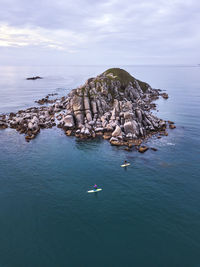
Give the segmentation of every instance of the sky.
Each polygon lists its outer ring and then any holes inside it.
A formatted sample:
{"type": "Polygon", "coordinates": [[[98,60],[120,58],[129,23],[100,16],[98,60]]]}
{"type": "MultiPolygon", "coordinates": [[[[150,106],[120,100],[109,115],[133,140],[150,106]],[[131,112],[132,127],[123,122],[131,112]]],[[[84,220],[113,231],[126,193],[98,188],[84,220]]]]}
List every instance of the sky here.
{"type": "Polygon", "coordinates": [[[13,65],[47,64],[58,65],[106,65],[165,64],[200,64],[200,0],[98,0],[100,1],[91,0],[0,0],[0,65],[13,65]]]}

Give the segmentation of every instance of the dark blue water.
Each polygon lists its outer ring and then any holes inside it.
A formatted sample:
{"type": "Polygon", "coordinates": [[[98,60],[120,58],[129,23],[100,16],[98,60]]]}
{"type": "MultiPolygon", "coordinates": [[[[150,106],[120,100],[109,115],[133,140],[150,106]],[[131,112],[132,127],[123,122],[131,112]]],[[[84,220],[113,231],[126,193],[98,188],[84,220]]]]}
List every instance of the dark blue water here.
{"type": "MultiPolygon", "coordinates": [[[[168,100],[159,100],[157,115],[164,119],[169,119],[176,122],[177,129],[169,131],[169,136],[161,139],[152,138],[147,144],[156,147],[158,151],[148,151],[144,154],[125,151],[121,148],[111,147],[107,141],[80,141],[72,137],[66,137],[60,129],[43,130],[32,142],[26,143],[23,136],[10,129],[0,130],[0,266],[18,266],[22,267],[49,266],[89,267],[94,265],[99,267],[142,266],[155,267],[200,266],[200,141],[200,68],[191,66],[179,67],[126,66],[124,68],[136,77],[149,83],[155,88],[166,89],[170,96],[168,100]],[[104,190],[97,195],[85,193],[95,182],[104,190]],[[132,163],[129,169],[125,170],[119,167],[125,158],[132,163]]],[[[101,66],[81,67],[74,66],[70,67],[36,67],[32,68],[0,67],[0,113],[12,111],[35,105],[33,101],[55,91],[62,95],[84,82],[88,78],[102,72],[109,67],[101,66]],[[23,78],[35,75],[45,76],[43,80],[27,81],[23,78]]]]}

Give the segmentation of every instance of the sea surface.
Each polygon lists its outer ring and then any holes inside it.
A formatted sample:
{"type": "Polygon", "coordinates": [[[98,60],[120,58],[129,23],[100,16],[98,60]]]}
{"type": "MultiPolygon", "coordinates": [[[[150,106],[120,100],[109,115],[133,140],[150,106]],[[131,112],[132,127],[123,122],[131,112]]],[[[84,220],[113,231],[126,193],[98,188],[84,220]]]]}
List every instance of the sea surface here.
{"type": "MultiPolygon", "coordinates": [[[[150,150],[143,154],[134,151],[129,153],[122,148],[113,147],[106,141],[98,139],[91,141],[80,141],[73,137],[66,137],[62,130],[55,128],[41,131],[37,138],[29,143],[25,141],[24,136],[12,129],[0,130],[0,266],[13,267],[88,267],[92,266],[101,267],[200,267],[200,68],[195,66],[120,66],[137,78],[147,82],[154,88],[164,89],[170,95],[168,100],[161,99],[157,101],[157,111],[153,111],[161,118],[174,121],[177,128],[169,131],[169,135],[160,139],[154,137],[147,142],[148,146],[158,148],[157,152],[150,150]],[[104,190],[96,194],[86,193],[95,183],[104,190]],[[131,166],[125,170],[119,166],[125,160],[130,161],[131,166]]],[[[38,105],[34,101],[51,93],[66,94],[72,89],[84,83],[86,79],[99,74],[111,66],[44,66],[24,67],[0,66],[0,114],[38,105]],[[42,80],[28,81],[24,78],[37,75],[44,77],[42,80]]]]}

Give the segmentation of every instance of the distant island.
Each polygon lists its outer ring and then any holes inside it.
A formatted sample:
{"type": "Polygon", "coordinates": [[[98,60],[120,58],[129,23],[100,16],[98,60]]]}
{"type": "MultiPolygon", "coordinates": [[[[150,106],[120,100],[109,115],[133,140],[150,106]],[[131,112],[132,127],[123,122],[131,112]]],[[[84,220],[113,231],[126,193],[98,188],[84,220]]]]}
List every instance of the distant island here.
{"type": "Polygon", "coordinates": [[[31,80],[44,79],[42,77],[38,76],[33,76],[35,77],[29,77],[25,79],[27,80],[31,80]]]}
{"type": "Polygon", "coordinates": [[[167,134],[167,127],[172,129],[176,128],[173,122],[161,120],[150,112],[157,106],[152,102],[161,96],[167,100],[168,94],[163,92],[159,89],[152,89],[150,85],[135,78],[123,69],[117,68],[111,68],[96,77],[88,79],[85,84],[73,90],[66,96],[54,99],[48,99],[54,94],[49,94],[43,99],[36,101],[40,106],[30,108],[13,113],[0,115],[0,128],[4,129],[8,127],[16,129],[19,133],[24,134],[27,141],[34,139],[41,129],[56,126],[63,129],[67,136],[75,136],[82,139],[95,138],[98,136],[108,140],[112,145],[132,147],[134,145],[138,146],[139,151],[143,152],[147,150],[144,146],[140,146],[143,140],[159,132],[158,138],[167,134]]]}

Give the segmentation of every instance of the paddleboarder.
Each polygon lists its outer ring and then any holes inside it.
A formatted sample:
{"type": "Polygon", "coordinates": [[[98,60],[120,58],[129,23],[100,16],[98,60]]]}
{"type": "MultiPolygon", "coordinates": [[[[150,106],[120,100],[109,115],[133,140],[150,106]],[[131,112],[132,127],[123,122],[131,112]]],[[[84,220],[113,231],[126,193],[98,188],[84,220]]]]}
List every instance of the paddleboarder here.
{"type": "Polygon", "coordinates": [[[97,190],[98,186],[95,184],[93,188],[95,189],[93,190],[97,190]]]}

